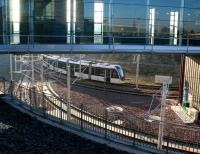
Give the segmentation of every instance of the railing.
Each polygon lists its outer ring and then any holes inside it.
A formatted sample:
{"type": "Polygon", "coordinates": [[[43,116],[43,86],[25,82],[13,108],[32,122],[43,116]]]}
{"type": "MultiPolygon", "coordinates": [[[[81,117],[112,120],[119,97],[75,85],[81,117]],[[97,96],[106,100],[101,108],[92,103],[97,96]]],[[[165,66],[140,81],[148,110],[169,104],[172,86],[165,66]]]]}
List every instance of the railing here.
{"type": "MultiPolygon", "coordinates": [[[[61,124],[65,126],[80,130],[83,132],[123,144],[130,146],[137,147],[144,147],[153,149],[157,149],[156,145],[157,141],[158,123],[151,123],[137,117],[133,117],[126,125],[126,119],[122,115],[108,112],[106,109],[102,111],[94,108],[90,108],[85,105],[81,104],[77,105],[71,104],[70,109],[68,111],[68,104],[60,98],[56,96],[52,95],[48,95],[44,93],[39,93],[36,88],[32,88],[28,89],[20,85],[11,82],[7,92],[10,96],[18,99],[20,103],[19,105],[23,108],[30,111],[35,114],[53,121],[53,122],[61,124]],[[70,113],[66,112],[70,111],[70,113]]],[[[163,151],[167,152],[191,152],[200,153],[200,128],[165,123],[165,129],[164,133],[165,135],[163,145],[163,151]]]]}
{"type": "Polygon", "coordinates": [[[0,77],[0,94],[4,94],[8,93],[9,83],[4,77],[0,77]]]}
{"type": "Polygon", "coordinates": [[[155,37],[153,38],[154,42],[150,43],[151,38],[147,35],[149,34],[145,34],[142,36],[122,36],[118,35],[112,36],[98,36],[102,38],[101,41],[94,41],[97,36],[84,36],[86,35],[80,36],[72,36],[52,35],[19,35],[19,43],[12,42],[11,39],[15,35],[0,35],[0,44],[22,44],[27,45],[48,44],[66,44],[73,45],[71,44],[94,45],[98,45],[102,44],[107,45],[161,45],[180,46],[178,45],[185,46],[200,46],[200,37],[196,37],[176,38],[177,42],[175,44],[174,41],[175,37],[165,36],[159,37],[155,37]]]}

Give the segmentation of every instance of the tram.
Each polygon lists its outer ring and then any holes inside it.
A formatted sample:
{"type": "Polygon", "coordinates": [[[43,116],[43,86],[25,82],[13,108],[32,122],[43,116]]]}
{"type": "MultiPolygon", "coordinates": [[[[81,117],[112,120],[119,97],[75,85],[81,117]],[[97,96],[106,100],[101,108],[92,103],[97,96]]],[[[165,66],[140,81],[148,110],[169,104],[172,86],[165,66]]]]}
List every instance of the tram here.
{"type": "Polygon", "coordinates": [[[66,67],[68,65],[70,65],[71,75],[75,77],[80,77],[83,79],[93,80],[98,81],[112,83],[116,84],[120,84],[124,83],[125,77],[124,72],[121,66],[119,65],[115,65],[104,63],[98,63],[90,61],[82,60],[76,60],[69,58],[61,58],[60,56],[50,55],[43,55],[44,65],[50,69],[60,73],[67,74],[66,67]]]}

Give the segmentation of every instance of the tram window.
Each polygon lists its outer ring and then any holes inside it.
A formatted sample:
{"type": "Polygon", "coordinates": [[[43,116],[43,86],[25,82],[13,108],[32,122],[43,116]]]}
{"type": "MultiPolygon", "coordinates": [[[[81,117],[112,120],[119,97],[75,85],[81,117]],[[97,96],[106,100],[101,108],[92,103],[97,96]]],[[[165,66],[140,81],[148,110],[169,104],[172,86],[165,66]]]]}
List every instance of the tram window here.
{"type": "Polygon", "coordinates": [[[52,66],[56,66],[56,61],[54,60],[49,60],[48,63],[52,66]]]}
{"type": "Polygon", "coordinates": [[[117,74],[116,70],[112,70],[111,77],[114,78],[118,78],[118,74],[117,74]]]}
{"type": "Polygon", "coordinates": [[[66,63],[59,61],[58,62],[58,68],[65,69],[66,69],[66,63]]]}
{"type": "Polygon", "coordinates": [[[89,72],[89,67],[85,66],[82,65],[81,68],[81,72],[85,74],[88,74],[89,72]]]}
{"type": "Polygon", "coordinates": [[[75,64],[75,72],[79,72],[79,65],[75,64]]]}
{"type": "Polygon", "coordinates": [[[104,77],[105,73],[105,69],[101,68],[92,68],[92,75],[100,76],[104,77]]]}

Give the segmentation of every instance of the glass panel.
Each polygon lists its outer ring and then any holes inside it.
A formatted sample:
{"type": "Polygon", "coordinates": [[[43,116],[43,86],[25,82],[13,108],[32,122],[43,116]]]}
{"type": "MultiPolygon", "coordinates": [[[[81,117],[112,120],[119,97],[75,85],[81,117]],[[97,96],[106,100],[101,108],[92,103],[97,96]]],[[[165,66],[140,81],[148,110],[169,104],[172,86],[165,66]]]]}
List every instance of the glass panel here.
{"type": "Polygon", "coordinates": [[[146,8],[147,8],[146,6],[136,5],[130,5],[126,4],[128,5],[122,4],[113,4],[113,10],[114,18],[130,18],[130,19],[134,18],[141,19],[145,19],[146,17],[146,8]]]}
{"type": "Polygon", "coordinates": [[[67,4],[66,0],[36,0],[34,1],[35,9],[34,28],[34,34],[39,36],[35,36],[34,41],[37,43],[58,43],[60,44],[67,43],[67,33],[70,32],[70,24],[67,24],[67,14],[66,12],[67,8],[67,4]]]}
{"type": "Polygon", "coordinates": [[[200,1],[198,0],[185,0],[185,7],[188,8],[200,8],[200,1]]]}
{"type": "MultiPolygon", "coordinates": [[[[153,7],[155,10],[155,26],[154,36],[155,34],[154,44],[171,45],[177,45],[178,43],[178,36],[179,20],[179,16],[180,16],[179,12],[179,8],[167,7],[153,7]]],[[[154,40],[150,39],[150,43],[154,40]]],[[[148,25],[151,27],[153,26],[148,25]]],[[[148,29],[151,30],[153,29],[148,29]]]]}
{"type": "Polygon", "coordinates": [[[20,42],[20,23],[21,17],[20,19],[21,14],[20,16],[21,5],[20,0],[11,0],[9,1],[10,9],[10,34],[11,32],[10,37],[10,43],[13,44],[19,44],[20,42]]]}
{"type": "Polygon", "coordinates": [[[104,3],[99,1],[100,2],[95,2],[94,5],[94,43],[103,43],[103,29],[104,13],[104,3]]]}
{"type": "Polygon", "coordinates": [[[167,6],[180,7],[181,5],[181,0],[150,0],[150,5],[155,6],[167,6]]]}
{"type": "MultiPolygon", "coordinates": [[[[147,0],[114,0],[114,3],[127,4],[133,4],[146,5],[147,4],[147,0]]],[[[104,0],[107,2],[109,2],[109,0],[104,0]]]]}
{"type": "Polygon", "coordinates": [[[2,37],[3,33],[3,25],[2,12],[2,4],[3,0],[0,0],[0,44],[4,43],[3,42],[3,35],[2,37]]]}

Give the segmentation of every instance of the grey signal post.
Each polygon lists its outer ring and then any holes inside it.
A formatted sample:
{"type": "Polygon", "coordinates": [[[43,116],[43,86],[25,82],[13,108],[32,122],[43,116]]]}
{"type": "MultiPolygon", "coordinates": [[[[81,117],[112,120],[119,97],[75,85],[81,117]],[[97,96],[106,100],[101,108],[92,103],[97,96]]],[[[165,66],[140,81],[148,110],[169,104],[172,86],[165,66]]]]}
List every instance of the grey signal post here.
{"type": "Polygon", "coordinates": [[[162,97],[161,104],[160,119],[159,127],[158,138],[157,148],[160,149],[162,149],[163,142],[164,130],[165,117],[166,105],[166,99],[168,94],[169,84],[173,83],[172,82],[172,77],[168,76],[162,76],[156,75],[155,78],[155,82],[158,83],[162,83],[162,97]]]}
{"type": "Polygon", "coordinates": [[[67,64],[67,102],[68,100],[67,107],[67,120],[69,121],[71,118],[71,87],[70,83],[71,85],[70,76],[70,66],[68,61],[67,64]]]}
{"type": "Polygon", "coordinates": [[[158,141],[157,148],[160,149],[162,149],[163,142],[164,130],[165,113],[166,109],[166,99],[168,92],[169,83],[165,82],[163,83],[162,98],[161,105],[160,120],[159,126],[158,141]]]}

